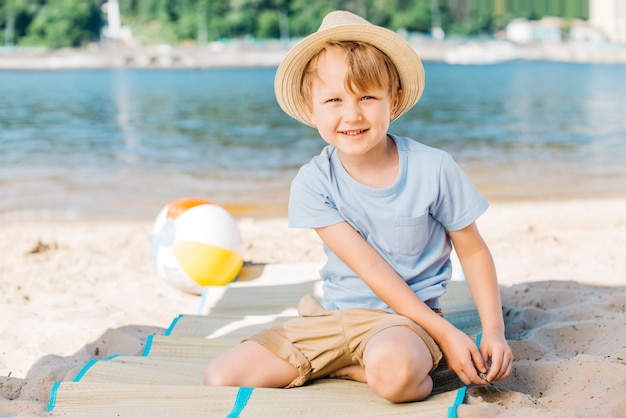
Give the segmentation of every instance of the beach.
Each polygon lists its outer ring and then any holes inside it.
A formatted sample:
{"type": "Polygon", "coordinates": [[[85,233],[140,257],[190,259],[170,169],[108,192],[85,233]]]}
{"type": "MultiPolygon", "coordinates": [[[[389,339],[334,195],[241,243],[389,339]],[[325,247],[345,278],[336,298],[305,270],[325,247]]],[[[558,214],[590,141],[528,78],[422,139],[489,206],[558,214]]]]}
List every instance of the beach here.
{"type": "MultiPolygon", "coordinates": [[[[275,103],[273,91],[274,70],[291,45],[284,42],[251,43],[242,40],[192,47],[163,45],[133,48],[89,47],[81,50],[0,49],[0,113],[1,141],[0,177],[0,287],[0,416],[45,416],[54,382],[71,382],[90,361],[117,355],[142,355],[151,335],[162,335],[178,315],[204,315],[201,297],[180,291],[158,276],[150,256],[150,236],[155,216],[165,202],[180,196],[201,196],[224,205],[234,217],[243,241],[244,269],[265,265],[319,265],[326,259],[320,241],[313,231],[288,229],[286,219],[289,184],[298,169],[323,146],[316,133],[287,119],[275,103]]],[[[513,374],[506,380],[482,387],[470,387],[459,417],[623,417],[626,404],[626,216],[624,99],[623,74],[626,57],[625,45],[551,42],[518,45],[503,41],[451,40],[440,42],[416,38],[410,41],[426,64],[428,85],[419,105],[393,126],[393,130],[450,152],[492,205],[477,223],[496,260],[509,343],[515,358],[513,374]]],[[[453,280],[463,280],[455,255],[453,280]]]]}
{"type": "MultiPolygon", "coordinates": [[[[457,410],[460,417],[531,416],[535,417],[578,416],[619,417],[626,407],[626,259],[626,196],[593,199],[495,202],[477,223],[496,260],[507,324],[507,336],[516,359],[512,377],[482,388],[469,388],[467,402],[457,410]]],[[[33,214],[17,211],[0,213],[0,318],[0,415],[31,416],[45,415],[53,382],[72,379],[90,359],[101,359],[114,354],[141,354],[147,334],[162,333],[178,314],[198,314],[200,297],[179,291],[158,277],[150,259],[150,232],[153,219],[136,220],[78,219],[51,213],[33,214]]],[[[284,214],[235,218],[244,243],[245,263],[295,263],[324,261],[320,241],[311,230],[288,230],[284,214]]]]}

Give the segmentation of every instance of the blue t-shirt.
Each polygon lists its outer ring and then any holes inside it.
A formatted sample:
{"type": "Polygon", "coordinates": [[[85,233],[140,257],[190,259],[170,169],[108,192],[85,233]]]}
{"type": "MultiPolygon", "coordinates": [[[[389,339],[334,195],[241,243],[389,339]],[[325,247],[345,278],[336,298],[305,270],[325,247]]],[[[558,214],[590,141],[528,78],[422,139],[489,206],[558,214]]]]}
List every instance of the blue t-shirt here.
{"type": "MultiPolygon", "coordinates": [[[[451,276],[452,265],[449,257],[452,248],[447,232],[461,229],[471,224],[487,209],[488,203],[448,153],[419,143],[411,139],[389,135],[395,141],[399,157],[399,174],[393,185],[385,188],[372,188],[356,181],[344,169],[333,146],[326,146],[319,155],[302,167],[292,183],[289,204],[289,226],[295,228],[318,228],[346,221],[374,248],[409,285],[422,301],[434,308],[439,308],[438,298],[444,293],[451,276]]],[[[352,270],[324,245],[328,261],[320,272],[323,283],[324,297],[321,304],[327,309],[369,308],[393,311],[352,270]]]]}

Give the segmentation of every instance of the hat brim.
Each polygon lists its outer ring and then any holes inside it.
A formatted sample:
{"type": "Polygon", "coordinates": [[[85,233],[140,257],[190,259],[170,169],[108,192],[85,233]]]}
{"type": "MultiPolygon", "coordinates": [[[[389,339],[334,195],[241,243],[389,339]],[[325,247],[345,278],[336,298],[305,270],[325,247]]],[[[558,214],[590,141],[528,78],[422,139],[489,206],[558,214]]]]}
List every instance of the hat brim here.
{"type": "Polygon", "coordinates": [[[305,124],[314,127],[306,111],[306,107],[300,92],[302,80],[305,68],[310,60],[319,53],[326,43],[336,41],[348,41],[365,42],[377,48],[387,55],[394,63],[399,74],[402,92],[396,112],[391,120],[395,120],[416,104],[423,92],[425,77],[422,62],[413,48],[407,41],[397,34],[385,28],[369,24],[349,24],[313,33],[302,40],[289,51],[278,68],[275,78],[275,94],[280,107],[288,115],[305,124]]]}

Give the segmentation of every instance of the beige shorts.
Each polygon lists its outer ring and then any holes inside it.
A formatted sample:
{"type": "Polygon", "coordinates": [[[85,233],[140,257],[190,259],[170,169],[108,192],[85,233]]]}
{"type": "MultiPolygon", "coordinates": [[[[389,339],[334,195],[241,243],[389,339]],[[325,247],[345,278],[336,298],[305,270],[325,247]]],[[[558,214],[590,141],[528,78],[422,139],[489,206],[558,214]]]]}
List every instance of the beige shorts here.
{"type": "Polygon", "coordinates": [[[304,296],[297,307],[300,316],[287,322],[262,331],[247,339],[262,345],[297,368],[300,376],[285,387],[298,387],[310,380],[323,377],[345,366],[356,364],[363,366],[363,352],[369,340],[380,331],[395,326],[403,326],[412,330],[422,338],[431,353],[433,365],[431,371],[435,369],[442,358],[442,353],[433,339],[417,324],[405,317],[380,310],[358,308],[354,309],[326,311],[311,295],[304,296]]]}

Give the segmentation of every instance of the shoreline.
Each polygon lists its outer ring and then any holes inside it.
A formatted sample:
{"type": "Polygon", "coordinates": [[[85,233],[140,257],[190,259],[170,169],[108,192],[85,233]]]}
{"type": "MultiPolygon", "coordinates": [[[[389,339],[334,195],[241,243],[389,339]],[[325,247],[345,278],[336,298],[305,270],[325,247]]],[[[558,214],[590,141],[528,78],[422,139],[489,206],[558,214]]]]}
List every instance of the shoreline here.
{"type": "MultiPolygon", "coordinates": [[[[155,205],[149,209],[145,207],[130,214],[114,213],[110,211],[103,210],[96,212],[85,210],[81,211],[72,208],[62,209],[38,208],[23,208],[19,209],[9,208],[0,209],[0,224],[4,222],[56,221],[63,222],[68,221],[101,222],[145,222],[152,221],[167,202],[163,202],[160,206],[155,205]]],[[[506,206],[529,205],[545,203],[550,204],[563,204],[592,202],[606,202],[626,200],[626,191],[622,192],[569,194],[555,194],[550,197],[543,195],[514,195],[490,194],[481,192],[491,206],[506,206]]],[[[257,204],[225,203],[215,200],[214,202],[228,211],[235,220],[240,220],[250,218],[261,220],[288,218],[288,203],[274,204],[257,204]]]]}
{"type": "MultiPolygon", "coordinates": [[[[274,40],[257,44],[243,41],[214,42],[204,46],[182,46],[160,45],[137,47],[110,47],[66,48],[57,50],[13,48],[0,49],[0,70],[77,70],[100,69],[197,69],[243,67],[277,67],[294,42],[287,43],[274,40]]],[[[583,63],[626,64],[626,45],[605,43],[543,42],[521,45],[501,40],[451,40],[437,41],[418,38],[410,41],[424,62],[444,62],[452,64],[495,64],[513,60],[550,61],[583,63]]]]}

